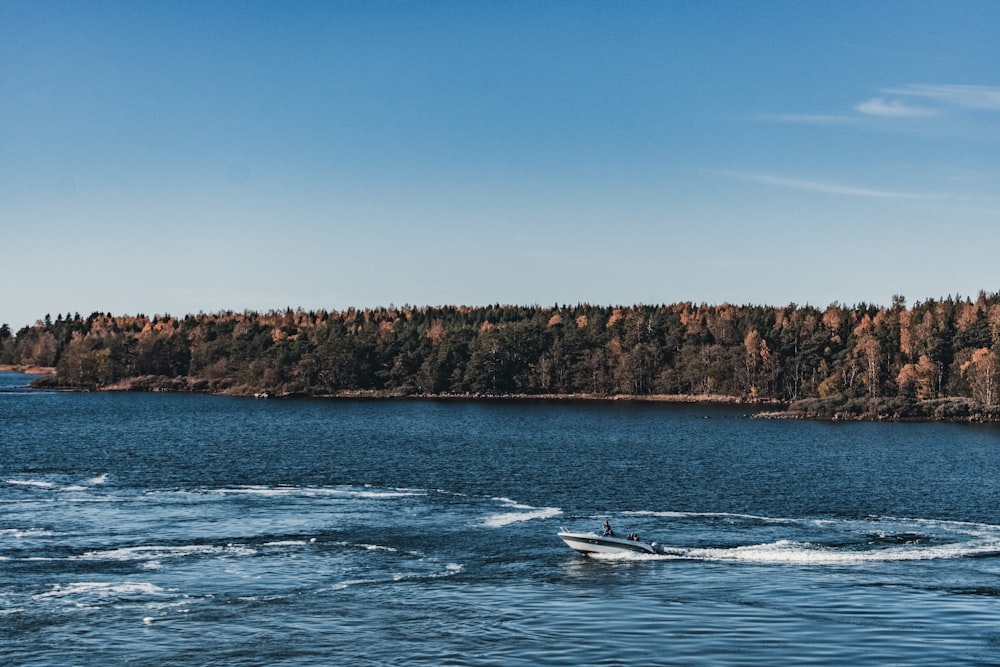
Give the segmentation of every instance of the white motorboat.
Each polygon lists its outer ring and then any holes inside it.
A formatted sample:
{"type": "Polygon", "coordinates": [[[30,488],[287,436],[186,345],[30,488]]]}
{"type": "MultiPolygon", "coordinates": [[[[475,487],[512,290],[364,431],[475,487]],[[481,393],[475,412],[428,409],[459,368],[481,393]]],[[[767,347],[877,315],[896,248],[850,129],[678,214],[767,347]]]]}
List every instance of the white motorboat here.
{"type": "Polygon", "coordinates": [[[640,541],[638,535],[633,534],[626,537],[620,537],[614,534],[600,534],[592,532],[580,533],[570,532],[563,528],[556,534],[572,549],[583,554],[628,554],[632,553],[647,554],[657,554],[661,553],[656,543],[647,543],[640,541]]]}

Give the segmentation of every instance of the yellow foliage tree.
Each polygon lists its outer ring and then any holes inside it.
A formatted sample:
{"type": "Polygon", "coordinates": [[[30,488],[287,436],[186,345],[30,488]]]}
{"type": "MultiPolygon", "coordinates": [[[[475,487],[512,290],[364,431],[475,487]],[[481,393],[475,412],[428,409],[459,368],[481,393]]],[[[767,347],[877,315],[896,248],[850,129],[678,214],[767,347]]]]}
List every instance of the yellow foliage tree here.
{"type": "Polygon", "coordinates": [[[962,364],[961,371],[972,390],[973,398],[989,406],[994,404],[996,400],[996,371],[998,359],[996,353],[987,348],[975,349],[970,360],[962,364]]]}

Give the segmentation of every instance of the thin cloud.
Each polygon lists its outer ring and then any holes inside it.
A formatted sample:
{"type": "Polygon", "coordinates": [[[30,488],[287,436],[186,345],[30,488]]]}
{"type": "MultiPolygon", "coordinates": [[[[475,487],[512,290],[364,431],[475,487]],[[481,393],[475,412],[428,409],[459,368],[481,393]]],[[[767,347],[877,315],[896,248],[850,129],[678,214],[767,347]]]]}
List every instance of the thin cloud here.
{"type": "Polygon", "coordinates": [[[759,183],[772,186],[813,192],[823,194],[866,198],[885,199],[916,200],[939,199],[938,195],[866,188],[842,183],[794,178],[767,174],[729,171],[718,171],[722,175],[746,181],[759,183]]]}
{"type": "Polygon", "coordinates": [[[880,90],[880,94],[857,104],[852,108],[857,114],[786,113],[780,114],[764,114],[755,116],[755,120],[808,125],[848,125],[859,122],[863,117],[890,119],[905,119],[938,118],[969,111],[982,111],[989,112],[1000,111],[1000,86],[949,84],[905,84],[880,90]]]}
{"type": "Polygon", "coordinates": [[[913,106],[907,101],[900,99],[887,100],[881,97],[876,97],[856,105],[855,109],[859,112],[868,115],[893,118],[912,118],[927,117],[939,115],[940,111],[921,107],[913,106]]]}
{"type": "Polygon", "coordinates": [[[886,93],[900,96],[934,100],[942,104],[968,110],[1000,111],[1000,87],[976,85],[938,84],[909,84],[897,88],[887,89],[886,93]]]}

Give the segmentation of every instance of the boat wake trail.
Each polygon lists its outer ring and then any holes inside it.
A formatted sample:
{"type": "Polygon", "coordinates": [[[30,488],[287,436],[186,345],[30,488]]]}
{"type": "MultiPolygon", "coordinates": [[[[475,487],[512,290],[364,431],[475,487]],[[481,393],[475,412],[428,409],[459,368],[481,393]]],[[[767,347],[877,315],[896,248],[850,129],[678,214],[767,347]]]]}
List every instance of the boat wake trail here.
{"type": "Polygon", "coordinates": [[[658,555],[627,555],[634,558],[778,564],[828,565],[969,558],[990,558],[1000,556],[1000,526],[980,523],[915,518],[871,517],[860,519],[818,518],[778,518],[739,514],[664,512],[638,512],[629,514],[643,523],[643,532],[667,537],[657,547],[658,555]]]}

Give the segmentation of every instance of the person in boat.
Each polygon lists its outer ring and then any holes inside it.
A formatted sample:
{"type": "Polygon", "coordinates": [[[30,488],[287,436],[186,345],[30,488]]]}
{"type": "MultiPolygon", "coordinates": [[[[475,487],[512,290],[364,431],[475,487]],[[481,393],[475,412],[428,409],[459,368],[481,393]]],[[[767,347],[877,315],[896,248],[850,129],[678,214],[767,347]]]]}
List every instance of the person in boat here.
{"type": "Polygon", "coordinates": [[[602,536],[614,536],[614,532],[612,529],[608,520],[604,521],[603,531],[602,536]]]}

